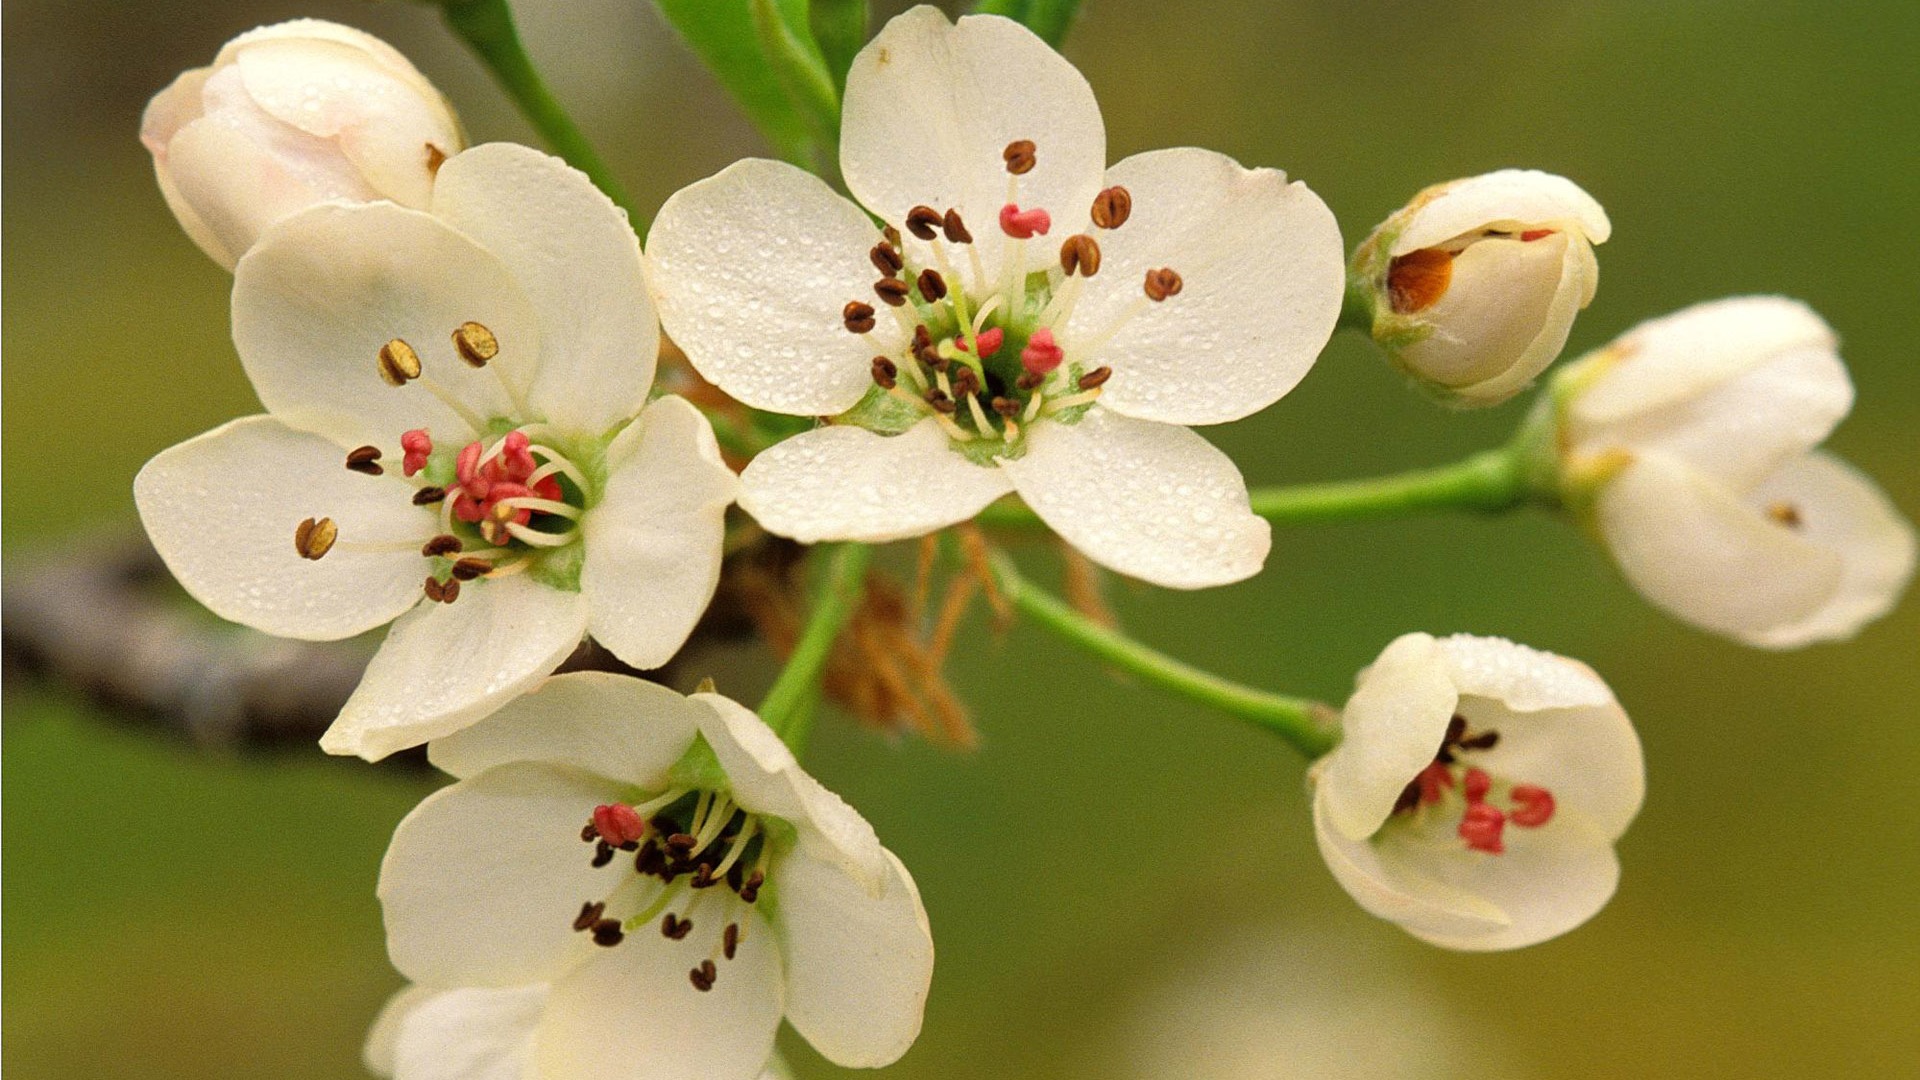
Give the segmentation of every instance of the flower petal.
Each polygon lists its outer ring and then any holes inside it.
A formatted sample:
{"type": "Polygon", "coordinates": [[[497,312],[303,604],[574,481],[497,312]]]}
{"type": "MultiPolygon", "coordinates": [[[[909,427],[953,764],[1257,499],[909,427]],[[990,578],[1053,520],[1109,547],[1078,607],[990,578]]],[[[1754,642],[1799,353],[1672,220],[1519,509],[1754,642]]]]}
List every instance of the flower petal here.
{"type": "Polygon", "coordinates": [[[1904,592],[1915,571],[1916,543],[1913,527],[1869,477],[1831,455],[1816,451],[1786,464],[1747,495],[1749,505],[1763,508],[1778,505],[1791,506],[1798,519],[1797,532],[1814,544],[1838,554],[1842,564],[1840,585],[1824,605],[1807,618],[1747,635],[1742,640],[1766,648],[1794,648],[1817,641],[1845,639],[1890,610],[1904,592]]]}
{"type": "Polygon", "coordinates": [[[735,958],[716,961],[718,976],[710,992],[699,992],[689,983],[689,972],[713,954],[719,926],[708,920],[683,941],[669,941],[654,933],[643,934],[593,956],[553,985],[548,1008],[536,1036],[540,1077],[617,1077],[623,1080],[757,1080],[769,1061],[783,1006],[781,959],[771,928],[755,913],[748,914],[735,958]]]}
{"type": "Polygon", "coordinates": [[[455,604],[424,604],[397,620],[357,688],[320,741],[323,749],[333,754],[355,754],[371,760],[451,734],[485,716],[525,692],[554,670],[580,642],[587,624],[587,606],[581,594],[559,591],[520,575],[468,583],[455,604]]]}
{"type": "Polygon", "coordinates": [[[1502,638],[1455,634],[1438,640],[1439,655],[1445,663],[1448,676],[1458,693],[1496,699],[1509,709],[1525,712],[1587,706],[1614,705],[1614,696],[1605,682],[1587,665],[1564,657],[1532,648],[1502,638]]]}
{"type": "Polygon", "coordinates": [[[1679,462],[1654,454],[1643,455],[1602,488],[1596,507],[1598,525],[1608,547],[1629,582],[1653,604],[1696,626],[1748,642],[1812,618],[1838,594],[1843,573],[1842,557],[1743,502],[1721,484],[1679,462]]]}
{"type": "Polygon", "coordinates": [[[533,1054],[535,1033],[549,992],[545,984],[501,989],[468,987],[436,992],[417,987],[402,993],[424,992],[425,996],[400,1021],[393,1056],[392,1080],[525,1080],[533,1054]]]}
{"type": "Polygon", "coordinates": [[[658,788],[671,768],[691,745],[705,709],[667,688],[645,680],[607,672],[576,672],[555,676],[476,724],[428,744],[430,760],[439,769],[463,780],[500,765],[523,761],[572,766],[648,789],[658,788]]]}
{"type": "Polygon", "coordinates": [[[1102,254],[1101,269],[1086,284],[1061,339],[1070,356],[1087,367],[1112,366],[1101,404],[1122,415],[1176,424],[1210,424],[1239,419],[1270,405],[1292,389],[1309,370],[1336,327],[1345,286],[1345,252],[1334,215],[1313,191],[1273,169],[1246,170],[1229,157],[1206,150],[1183,148],[1139,154],[1120,162],[1107,172],[1107,183],[1126,187],[1132,197],[1132,214],[1120,228],[1095,232],[1102,254]],[[1141,286],[1147,271],[1170,266],[1183,277],[1182,291],[1160,303],[1146,303],[1141,286]]]}
{"type": "Polygon", "coordinates": [[[879,275],[867,254],[881,237],[868,216],[812,174],[783,162],[748,158],[678,192],[663,205],[649,232],[646,250],[651,280],[664,326],[701,375],[752,407],[800,415],[834,415],[855,405],[871,386],[871,357],[898,352],[906,337],[898,322],[882,309],[873,331],[856,335],[845,328],[843,309],[851,300],[881,307],[871,288],[879,275]]]}
{"type": "Polygon", "coordinates": [[[436,986],[514,986],[555,977],[595,948],[587,936],[572,930],[572,922],[584,902],[605,899],[634,872],[629,858],[598,868],[590,865],[595,849],[579,837],[595,806],[622,798],[626,786],[592,773],[547,764],[515,763],[494,768],[433,793],[400,822],[382,864],[378,892],[384,914],[390,960],[410,980],[436,986]]]}
{"type": "MultiPolygon", "coordinates": [[[[890,21],[855,57],[845,84],[840,163],[848,188],[863,205],[896,226],[916,204],[957,210],[968,225],[990,274],[999,266],[1006,239],[996,225],[1010,188],[1003,153],[1014,140],[1034,142],[1036,166],[1014,180],[1014,201],[1024,209],[1042,208],[1060,222],[1083,222],[1100,187],[1106,159],[1104,123],[1090,86],[1075,68],[1022,24],[998,16],[969,16],[951,24],[939,10],[923,4],[890,21]]],[[[924,246],[909,239],[913,255],[925,256],[924,246]]]]}
{"type": "MultiPolygon", "coordinates": [[[[1401,860],[1368,838],[1349,838],[1330,821],[1325,788],[1321,788],[1314,801],[1314,825],[1318,848],[1338,882],[1363,909],[1423,937],[1433,934],[1482,935],[1502,931],[1511,921],[1501,909],[1473,892],[1407,870],[1401,860]]],[[[1468,854],[1456,842],[1446,849],[1451,856],[1468,854]]]]}
{"type": "Polygon", "coordinates": [[[527,297],[539,321],[541,357],[526,396],[533,411],[567,433],[598,437],[641,411],[653,378],[660,332],[642,270],[640,245],[627,218],[586,176],[555,157],[515,144],[494,142],[455,155],[441,167],[433,192],[432,212],[504,262],[527,297]]]}
{"type": "Polygon", "coordinates": [[[769,531],[807,543],[834,540],[881,542],[921,535],[968,519],[1013,486],[1001,470],[976,464],[954,451],[939,425],[929,418],[897,436],[882,436],[854,426],[829,426],[806,431],[760,453],[742,474],[741,506],[769,531]]]}
{"type": "Polygon", "coordinates": [[[418,1007],[438,994],[433,988],[409,985],[389,998],[371,1026],[363,1047],[363,1062],[368,1071],[379,1077],[390,1078],[394,1076],[396,1048],[402,1024],[418,1007]]]}
{"type": "MultiPolygon", "coordinates": [[[[1824,440],[1852,408],[1853,390],[1846,368],[1830,346],[1815,344],[1783,351],[1692,395],[1596,428],[1577,423],[1571,428],[1576,453],[1594,453],[1619,448],[1635,452],[1658,453],[1684,462],[1742,492],[1792,459],[1803,455],[1824,440]]],[[[1617,368],[1594,387],[1598,390],[1624,374],[1617,368]]],[[[1577,418],[1582,397],[1574,397],[1577,418]]]]}
{"type": "Polygon", "coordinates": [[[524,386],[540,348],[534,313],[509,272],[492,254],[429,214],[384,203],[352,206],[322,205],[296,214],[269,230],[236,268],[232,310],[234,340],[248,374],[268,411],[292,426],[325,434],[347,445],[393,445],[403,431],[425,427],[441,439],[472,438],[468,424],[419,382],[392,388],[378,375],[378,352],[392,339],[402,339],[421,355],[425,374],[484,420],[511,415],[502,376],[524,386]],[[473,369],[457,356],[451,333],[467,320],[481,322],[498,336],[503,352],[484,370],[473,369]]]}
{"type": "Polygon", "coordinates": [[[1076,424],[1041,422],[1031,426],[1026,456],[1001,462],[1019,492],[1046,524],[1092,559],[1113,570],[1166,587],[1188,589],[1228,584],[1258,573],[1272,544],[1269,524],[1251,513],[1247,488],[1237,468],[1225,454],[1185,427],[1132,419],[1096,406],[1076,424]]]}
{"type": "Polygon", "coordinates": [[[1603,243],[1610,235],[1610,223],[1601,205],[1576,184],[1567,178],[1534,170],[1505,169],[1441,185],[1434,196],[1412,210],[1411,221],[1394,242],[1390,254],[1395,256],[1440,244],[1471,231],[1498,224],[1539,225],[1562,222],[1578,227],[1591,243],[1603,243]]]}
{"type": "Polygon", "coordinates": [[[669,396],[651,403],[620,439],[632,446],[624,460],[614,463],[600,501],[581,521],[585,553],[580,586],[589,606],[589,629],[593,637],[628,665],[648,670],[665,664],[683,645],[712,598],[720,577],[725,512],[736,496],[740,481],[721,459],[710,424],[700,412],[681,398],[669,396]]]}
{"type": "Polygon", "coordinates": [[[426,565],[416,546],[433,534],[436,519],[431,509],[411,505],[411,486],[393,473],[375,478],[345,469],[343,448],[325,438],[293,430],[271,417],[257,416],[238,420],[157,454],[134,479],[134,499],[153,545],[188,592],[219,616],[277,636],[326,641],[351,636],[393,620],[418,602],[426,565]],[[339,530],[339,545],[319,561],[302,558],[293,545],[296,527],[307,517],[331,517],[339,530]],[[392,551],[353,550],[359,544],[404,544],[392,551]]]}
{"type": "Polygon", "coordinates": [[[1395,639],[1359,677],[1357,688],[1342,712],[1343,740],[1314,770],[1318,805],[1324,805],[1327,821],[1345,837],[1359,841],[1373,834],[1386,821],[1405,787],[1435,758],[1458,700],[1443,651],[1429,634],[1413,633],[1395,639]]]}
{"type": "Polygon", "coordinates": [[[1609,365],[1603,375],[1575,396],[1570,407],[1575,424],[1593,426],[1615,423],[1692,397],[1780,354],[1806,350],[1834,352],[1838,342],[1831,328],[1804,303],[1779,296],[1747,296],[1705,302],[1639,325],[1602,351],[1609,365]]]}
{"type": "Polygon", "coordinates": [[[780,861],[771,877],[778,899],[778,915],[788,974],[787,1020],[825,1057],[846,1068],[875,1068],[893,1063],[907,1051],[920,1031],[934,963],[934,943],[917,888],[903,865],[889,851],[882,891],[877,895],[835,863],[811,857],[804,847],[780,861]]]}

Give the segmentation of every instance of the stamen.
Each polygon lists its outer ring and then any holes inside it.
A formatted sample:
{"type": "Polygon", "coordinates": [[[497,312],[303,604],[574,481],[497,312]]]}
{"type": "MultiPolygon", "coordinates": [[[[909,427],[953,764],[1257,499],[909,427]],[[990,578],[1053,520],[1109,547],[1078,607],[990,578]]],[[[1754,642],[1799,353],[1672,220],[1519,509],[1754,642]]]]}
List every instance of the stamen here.
{"type": "Polygon", "coordinates": [[[366,445],[350,451],[346,457],[345,464],[347,469],[370,476],[381,476],[384,471],[379,462],[382,453],[376,446],[366,445]]]}
{"type": "Polygon", "coordinates": [[[735,958],[741,938],[740,926],[736,923],[728,923],[723,932],[722,948],[724,959],[731,960],[735,958]]]}
{"type": "Polygon", "coordinates": [[[486,575],[492,571],[494,565],[487,560],[473,557],[463,557],[455,562],[451,570],[452,577],[458,581],[470,581],[486,575]]]}
{"type": "Polygon", "coordinates": [[[1424,248],[1391,259],[1387,282],[1391,309],[1397,314],[1410,314],[1426,309],[1439,301],[1449,289],[1454,253],[1438,248],[1424,248]]]}
{"type": "Polygon", "coordinates": [[[949,208],[943,217],[942,224],[942,232],[949,243],[964,244],[972,243],[974,237],[967,229],[961,216],[956,209],[949,208]]]}
{"type": "Polygon", "coordinates": [[[592,926],[592,939],[596,945],[610,948],[618,945],[624,940],[624,932],[619,921],[612,919],[603,919],[592,926]]]}
{"type": "Polygon", "coordinates": [[[337,526],[331,518],[323,517],[317,519],[309,517],[300,522],[296,527],[294,542],[295,550],[301,557],[311,560],[319,560],[333,547],[338,535],[337,526]]]}
{"type": "Polygon", "coordinates": [[[974,440],[975,435],[958,426],[949,415],[954,409],[953,402],[947,401],[943,410],[939,403],[932,403],[936,411],[933,416],[951,440],[958,442],[969,442],[974,440]]]}
{"type": "Polygon", "coordinates": [[[489,328],[477,322],[469,321],[463,323],[452,332],[452,339],[457,352],[466,363],[475,368],[482,368],[500,352],[498,339],[489,328]]]}
{"type": "Polygon", "coordinates": [[[660,928],[662,936],[670,940],[682,940],[688,936],[693,928],[692,920],[682,920],[673,913],[668,913],[663,917],[660,928]]]}
{"type": "Polygon", "coordinates": [[[603,917],[606,906],[604,902],[590,901],[583,904],[580,912],[576,917],[572,925],[573,930],[577,932],[583,932],[595,926],[603,917]]]}
{"type": "Polygon", "coordinates": [[[964,399],[968,406],[977,428],[983,435],[990,434],[993,430],[977,395],[970,393],[964,399]]]}
{"type": "Polygon", "coordinates": [[[1116,229],[1126,222],[1130,216],[1132,205],[1130,193],[1125,187],[1115,185],[1105,189],[1096,196],[1091,208],[1091,216],[1095,225],[1103,229],[1116,229]]]}
{"type": "Polygon", "coordinates": [[[918,275],[917,284],[921,295],[929,302],[936,302],[948,296],[947,284],[941,274],[933,268],[926,268],[918,275]]]}
{"type": "Polygon", "coordinates": [[[411,498],[412,504],[416,506],[426,506],[441,502],[447,498],[447,488],[437,486],[429,486],[418,489],[411,498]]]}
{"type": "Polygon", "coordinates": [[[877,296],[890,307],[900,307],[907,302],[910,289],[905,281],[892,277],[881,278],[872,286],[877,296]]]}
{"type": "MultiPolygon", "coordinates": [[[[565,546],[573,541],[578,530],[572,529],[559,533],[546,533],[510,520],[499,523],[510,536],[531,546],[551,548],[565,546]]],[[[502,503],[498,505],[510,513],[515,509],[502,503]]]]}
{"type": "Polygon", "coordinates": [[[1144,291],[1148,298],[1156,302],[1161,302],[1180,293],[1183,288],[1183,280],[1177,272],[1170,268],[1157,268],[1145,272],[1144,291]]]}
{"type": "Polygon", "coordinates": [[[898,229],[891,225],[884,225],[882,231],[883,239],[897,251],[903,248],[902,236],[898,229]]]}
{"type": "Polygon", "coordinates": [[[435,576],[429,575],[423,583],[423,592],[428,599],[435,602],[450,604],[457,600],[461,588],[460,582],[451,580],[443,583],[435,576]]]}
{"type": "Polygon", "coordinates": [[[580,509],[565,502],[530,496],[519,496],[500,499],[498,504],[577,521],[583,513],[580,509]]]}
{"type": "Polygon", "coordinates": [[[1092,237],[1082,234],[1077,234],[1065,240],[1060,250],[1060,265],[1068,276],[1078,275],[1089,278],[1097,274],[1102,259],[1099,247],[1092,237]]]}
{"type": "Polygon", "coordinates": [[[927,205],[917,205],[908,212],[905,224],[908,231],[923,241],[930,241],[935,238],[937,230],[944,225],[944,216],[938,211],[927,205]]]}
{"type": "Polygon", "coordinates": [[[584,491],[589,485],[586,475],[567,458],[548,445],[534,443],[528,446],[528,451],[546,459],[546,463],[530,473],[525,483],[529,488],[535,488],[542,481],[556,474],[564,475],[584,491]]]}
{"type": "Polygon", "coordinates": [[[399,387],[420,376],[422,369],[421,361],[416,351],[402,339],[394,338],[380,348],[377,355],[379,374],[390,386],[399,387]]]}
{"type": "Polygon", "coordinates": [[[848,331],[858,334],[865,334],[875,327],[875,309],[870,305],[857,300],[848,302],[843,309],[843,324],[848,331]]]}
{"type": "Polygon", "coordinates": [[[690,980],[695,989],[704,992],[712,991],[717,975],[717,967],[711,959],[705,960],[697,967],[690,970],[690,980]]]}
{"type": "Polygon", "coordinates": [[[1003,149],[1003,160],[1008,173],[1015,176],[1023,175],[1031,171],[1036,165],[1036,147],[1034,141],[1022,139],[1010,143],[1003,149]]]}
{"type": "Polygon", "coordinates": [[[741,831],[732,839],[730,848],[719,864],[712,870],[712,876],[717,879],[724,879],[744,854],[750,842],[759,831],[759,821],[757,817],[749,815],[746,819],[741,831]]]}
{"type": "Polygon", "coordinates": [[[450,534],[441,534],[430,539],[422,546],[421,555],[428,557],[441,557],[458,553],[463,550],[464,544],[459,538],[450,534]]]}
{"type": "Polygon", "coordinates": [[[1104,385],[1112,377],[1112,369],[1106,366],[1102,366],[1084,374],[1077,382],[1078,388],[1082,390],[1094,390],[1104,385]]]}
{"type": "Polygon", "coordinates": [[[884,356],[877,356],[872,359],[871,369],[872,377],[875,383],[884,389],[890,390],[895,388],[897,384],[898,368],[891,360],[884,356]]]}
{"type": "Polygon", "coordinates": [[[904,267],[904,259],[894,244],[883,242],[874,246],[869,253],[870,259],[878,271],[886,276],[897,276],[904,267]]]}
{"type": "Polygon", "coordinates": [[[1797,506],[1784,501],[1770,504],[1766,509],[1766,515],[1776,523],[1789,528],[1799,528],[1803,522],[1803,518],[1797,506]]]}
{"type": "Polygon", "coordinates": [[[430,175],[436,176],[440,168],[449,157],[447,153],[436,145],[430,142],[425,144],[427,169],[430,175]]]}

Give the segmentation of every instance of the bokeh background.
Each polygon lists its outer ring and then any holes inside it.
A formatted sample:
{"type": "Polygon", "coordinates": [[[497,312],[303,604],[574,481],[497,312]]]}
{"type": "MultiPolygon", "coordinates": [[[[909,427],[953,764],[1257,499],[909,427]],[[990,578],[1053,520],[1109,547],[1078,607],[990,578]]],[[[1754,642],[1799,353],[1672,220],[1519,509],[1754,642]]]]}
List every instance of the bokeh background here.
{"type": "MultiPolygon", "coordinates": [[[[1353,907],[1313,851],[1298,762],[1280,743],[1203,710],[1117,683],[1037,631],[971,629],[954,675],[976,707],[983,745],[961,756],[825,721],[809,764],[865,813],[919,877],[942,952],[924,1037],[891,1075],[917,1077],[1851,1077],[1920,1071],[1920,831],[1920,603],[1912,598],[1853,642],[1772,656],[1686,630],[1640,603],[1575,529],[1528,512],[1493,521],[1441,518],[1281,531],[1263,577],[1199,596],[1120,588],[1120,614],[1160,645],[1251,681],[1338,700],[1384,642],[1408,629],[1497,633],[1586,659],[1609,677],[1646,740],[1651,796],[1621,848],[1626,876],[1616,901],[1582,931],[1518,953],[1482,957],[1434,952],[1353,907]]],[[[1352,3],[1347,0],[1089,0],[1069,46],[1104,105],[1112,157],[1163,145],[1200,144],[1304,178],[1336,209],[1350,243],[1423,184],[1513,164],[1570,174],[1602,199],[1615,223],[1598,298],[1574,330],[1573,349],[1595,346],[1641,319],[1721,294],[1776,290],[1813,302],[1842,332],[1860,403],[1832,441],[1920,518],[1920,296],[1913,244],[1920,231],[1920,5],[1885,2],[1352,3]]],[[[424,773],[298,753],[214,756],[103,714],[62,689],[10,676],[5,695],[4,1066],[14,1078],[358,1077],[362,1029],[398,980],[386,964],[372,882],[391,827],[435,782],[424,773]]],[[[145,98],[242,29],[303,14],[355,23],[396,43],[454,98],[475,140],[533,138],[427,7],[348,0],[11,0],[4,9],[5,543],[8,566],[131,518],[130,478],[153,452],[256,406],[227,339],[226,277],[184,239],[163,207],[135,133],[145,98]]],[[[646,209],[760,144],[643,0],[529,0],[518,5],[531,49],[646,209]]],[[[1359,475],[1449,459],[1504,438],[1526,406],[1449,416],[1404,389],[1365,341],[1343,334],[1300,389],[1263,415],[1211,432],[1256,483],[1359,475]]],[[[795,1041],[802,1075],[834,1074],[795,1041]]]]}

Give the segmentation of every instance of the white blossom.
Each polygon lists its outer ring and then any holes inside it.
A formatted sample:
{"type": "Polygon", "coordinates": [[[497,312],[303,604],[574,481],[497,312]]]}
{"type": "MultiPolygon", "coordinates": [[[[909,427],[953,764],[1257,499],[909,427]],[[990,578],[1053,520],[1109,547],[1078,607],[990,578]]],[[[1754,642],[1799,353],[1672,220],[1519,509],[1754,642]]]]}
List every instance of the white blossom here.
{"type": "Polygon", "coordinates": [[[1517,948],[1549,939],[1585,922],[1612,897],[1620,872],[1613,845],[1638,812],[1645,792],[1641,749],[1630,722],[1604,682],[1585,665],[1499,639],[1458,635],[1441,639],[1415,633],[1394,640],[1360,679],[1342,714],[1342,741],[1311,770],[1314,824],[1320,849],[1337,879],[1363,908],[1438,946],[1477,951],[1517,948]]]}
{"type": "Polygon", "coordinates": [[[652,279],[666,328],[704,376],[752,407],[834,420],[761,453],[743,475],[742,505],[771,531],[807,542],[834,539],[881,541],[919,535],[966,520],[991,501],[1016,490],[1052,528],[1099,563],[1159,584],[1188,589],[1240,580],[1258,571],[1271,545],[1268,524],[1250,514],[1245,483],[1233,462],[1185,426],[1238,420],[1274,402],[1301,380],[1335,327],[1344,285],[1342,244],[1331,212],[1308,188],[1273,169],[1246,169],[1220,154],[1189,148],[1140,153],[1107,169],[1104,122],[1084,77],[1020,24],[995,16],[947,17],[923,6],[894,19],[856,58],[846,82],[840,166],[856,205],[804,171],[778,162],[748,159],[678,193],[663,207],[647,240],[652,279]]]}
{"type": "Polygon", "coordinates": [[[1785,649],[1849,636],[1893,607],[1911,578],[1915,562],[1915,531],[1871,480],[1817,447],[1850,410],[1854,393],[1830,327],[1805,305],[1782,297],[1744,297],[1705,303],[1639,326],[1565,374],[1562,384],[1562,472],[1571,502],[1586,509],[1629,582],[1653,603],[1686,622],[1758,647],[1785,649]]]}
{"type": "Polygon", "coordinates": [[[466,145],[452,108],[432,84],[392,46],[358,30],[322,20],[301,19],[249,31],[224,45],[211,66],[187,71],[152,99],[143,117],[141,139],[152,154],[161,193],[189,236],[211,257],[229,270],[270,224],[321,202],[387,200],[424,210],[429,205],[436,168],[466,145]]]}
{"type": "Polygon", "coordinates": [[[927,920],[912,878],[858,814],[802,771],[778,737],[750,710],[714,693],[683,696],[639,679],[602,673],[560,675],[478,724],[429,745],[430,758],[459,780],[425,800],[399,826],[382,867],[379,889],[392,961],[417,986],[394,1007],[408,1019],[377,1025],[369,1057],[390,1061],[396,1080],[505,1076],[560,1080],[608,1076],[640,1080],[749,1080],[762,1074],[782,1016],[824,1056],[845,1066],[878,1067],[903,1055],[919,1031],[934,958],[927,920]],[[435,1072],[436,1063],[461,1052],[494,1063],[499,1071],[435,1072]]]}
{"type": "Polygon", "coordinates": [[[685,640],[718,584],[724,512],[737,490],[704,416],[673,396],[647,404],[660,333],[644,285],[639,247],[623,215],[576,170],[527,148],[498,143],[466,151],[442,166],[429,213],[384,202],[313,207],[275,225],[237,266],[233,303],[234,342],[268,414],[241,419],[157,455],[135,479],[135,499],[151,539],[185,589],[219,615],[274,635],[326,641],[395,625],[321,745],[373,758],[446,734],[482,716],[551,672],[589,633],[627,663],[646,669],[664,664],[685,640]]]}
{"type": "Polygon", "coordinates": [[[1560,354],[1578,312],[1590,303],[1597,287],[1598,267],[1592,248],[1608,238],[1611,226],[1602,207],[1582,189],[1563,177],[1536,171],[1508,169],[1430,187],[1382,223],[1355,253],[1355,273],[1371,294],[1374,336],[1397,366],[1441,399],[1460,406],[1490,406],[1523,391],[1560,354]]]}

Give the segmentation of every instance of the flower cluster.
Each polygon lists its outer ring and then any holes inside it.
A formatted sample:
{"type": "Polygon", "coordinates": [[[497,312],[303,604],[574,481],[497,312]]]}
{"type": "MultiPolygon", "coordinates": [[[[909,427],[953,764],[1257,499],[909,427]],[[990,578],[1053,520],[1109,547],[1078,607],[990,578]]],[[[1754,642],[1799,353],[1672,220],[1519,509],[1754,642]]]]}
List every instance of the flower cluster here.
{"type": "MultiPolygon", "coordinates": [[[[1093,564],[1172,589],[1229,585],[1263,569],[1271,528],[1235,463],[1191,429],[1252,416],[1300,383],[1341,321],[1368,330],[1398,367],[1446,403],[1488,406],[1520,393],[1554,361],[1595,289],[1607,214],[1571,180],[1517,169],[1430,187],[1346,256],[1332,211],[1301,182],[1200,149],[1159,150],[1108,164],[1102,114],[1081,74],[1019,22],[918,8],[893,20],[852,59],[841,104],[839,169],[851,199],[796,164],[744,160],[666,200],[642,248],[624,211],[565,161],[510,143],[467,147],[451,110],[421,74],[386,44],[336,25],[305,20],[246,33],[156,97],[142,125],[164,196],[190,237],[233,274],[232,337],[264,410],[157,454],[133,484],[147,534],[183,587],[216,614],[273,635],[326,640],[392,627],[321,746],[373,760],[415,746],[453,780],[399,823],[378,882],[392,962],[409,980],[369,1037],[367,1064],[396,1080],[497,1077],[740,1078],[782,1075],[773,1040],[783,1020],[837,1064],[880,1067],[904,1055],[920,1030],[935,950],[914,879],[861,818],[796,761],[828,661],[857,601],[822,591],[803,633],[766,634],[794,655],[759,714],[707,687],[688,696],[622,672],[558,671],[590,639],[629,669],[658,669],[682,651],[717,593],[725,554],[771,541],[875,543],[935,534],[1018,500],[1093,564]],[[663,325],[691,367],[657,383],[663,325]]],[[[1365,909],[1450,949],[1508,950],[1564,933],[1601,909],[1619,880],[1613,845],[1640,809],[1641,745],[1609,687],[1585,665],[1495,638],[1409,634],[1387,646],[1341,711],[1205,678],[1022,584],[971,529],[972,559],[935,636],[946,635],[979,586],[1117,663],[1273,726],[1312,756],[1313,832],[1335,877],[1365,909]]],[[[1892,606],[1914,569],[1914,533],[1869,481],[1815,448],[1847,412],[1853,394],[1827,325],[1795,302],[1756,297],[1705,305],[1647,324],[1561,372],[1495,473],[1502,499],[1546,501],[1595,529],[1635,587],[1682,619],[1757,646],[1784,648],[1848,635],[1892,606]]],[[[923,581],[945,549],[922,546],[923,581]]]]}

